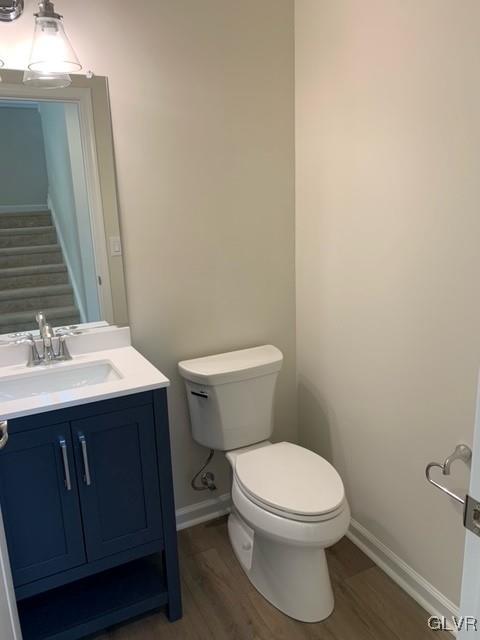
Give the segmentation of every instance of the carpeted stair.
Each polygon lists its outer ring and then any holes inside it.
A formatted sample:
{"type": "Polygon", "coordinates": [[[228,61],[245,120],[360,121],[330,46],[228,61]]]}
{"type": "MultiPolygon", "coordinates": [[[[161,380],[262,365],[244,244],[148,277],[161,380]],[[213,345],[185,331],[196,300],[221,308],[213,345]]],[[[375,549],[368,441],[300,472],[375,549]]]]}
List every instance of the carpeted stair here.
{"type": "Polygon", "coordinates": [[[74,300],[73,290],[69,282],[68,274],[50,211],[25,213],[0,213],[0,334],[24,331],[34,328],[36,311],[43,310],[50,323],[58,326],[76,324],[80,322],[80,316],[74,300]]]}

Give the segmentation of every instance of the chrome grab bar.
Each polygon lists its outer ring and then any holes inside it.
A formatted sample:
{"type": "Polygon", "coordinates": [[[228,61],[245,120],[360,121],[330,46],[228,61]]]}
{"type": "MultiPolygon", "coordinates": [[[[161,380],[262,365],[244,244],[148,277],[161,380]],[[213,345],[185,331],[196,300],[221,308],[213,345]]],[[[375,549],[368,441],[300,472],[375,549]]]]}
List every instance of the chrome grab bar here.
{"type": "Polygon", "coordinates": [[[464,444],[459,444],[451,455],[447,457],[443,463],[435,462],[430,462],[426,467],[425,471],[426,477],[429,482],[447,495],[463,505],[465,505],[466,500],[438,482],[432,479],[430,474],[432,468],[437,468],[441,469],[443,475],[450,475],[451,464],[456,460],[461,460],[467,464],[471,461],[472,453],[471,448],[464,444]]]}
{"type": "Polygon", "coordinates": [[[430,476],[430,471],[433,467],[437,467],[441,469],[444,474],[444,465],[436,462],[432,462],[427,465],[426,470],[426,477],[429,482],[436,487],[460,503],[465,505],[465,499],[459,496],[450,490],[434,480],[430,476]]]}

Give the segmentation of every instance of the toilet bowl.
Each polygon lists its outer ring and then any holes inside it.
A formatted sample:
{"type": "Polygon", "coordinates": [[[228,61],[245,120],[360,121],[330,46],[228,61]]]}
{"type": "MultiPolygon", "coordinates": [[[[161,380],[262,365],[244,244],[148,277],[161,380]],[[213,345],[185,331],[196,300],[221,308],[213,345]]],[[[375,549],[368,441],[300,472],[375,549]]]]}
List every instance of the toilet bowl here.
{"type": "Polygon", "coordinates": [[[334,544],[344,536],[350,523],[350,512],[340,477],[333,467],[321,457],[301,447],[288,443],[273,444],[266,442],[244,450],[228,452],[227,457],[233,469],[232,498],[233,508],[228,521],[229,536],[236,556],[253,585],[272,604],[291,617],[306,622],[318,622],[329,616],[334,609],[334,601],[324,549],[334,544]]]}
{"type": "Polygon", "coordinates": [[[274,390],[284,356],[272,344],[248,349],[180,362],[179,371],[185,380],[193,437],[198,443],[211,449],[224,451],[232,469],[232,510],[228,522],[229,537],[237,558],[252,584],[273,605],[291,617],[304,622],[318,622],[328,617],[333,610],[334,602],[325,553],[326,548],[336,543],[347,531],[350,520],[350,511],[341,478],[332,465],[315,453],[292,443],[284,442],[272,444],[274,390]]]}

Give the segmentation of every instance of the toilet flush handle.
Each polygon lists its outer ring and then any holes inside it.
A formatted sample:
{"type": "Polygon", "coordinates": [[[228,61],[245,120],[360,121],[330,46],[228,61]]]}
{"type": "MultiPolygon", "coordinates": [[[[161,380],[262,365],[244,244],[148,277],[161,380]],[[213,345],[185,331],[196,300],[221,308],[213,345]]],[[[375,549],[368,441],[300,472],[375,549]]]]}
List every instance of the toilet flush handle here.
{"type": "Polygon", "coordinates": [[[203,391],[197,391],[191,390],[191,394],[195,396],[203,398],[208,399],[208,393],[207,393],[203,391]]]}

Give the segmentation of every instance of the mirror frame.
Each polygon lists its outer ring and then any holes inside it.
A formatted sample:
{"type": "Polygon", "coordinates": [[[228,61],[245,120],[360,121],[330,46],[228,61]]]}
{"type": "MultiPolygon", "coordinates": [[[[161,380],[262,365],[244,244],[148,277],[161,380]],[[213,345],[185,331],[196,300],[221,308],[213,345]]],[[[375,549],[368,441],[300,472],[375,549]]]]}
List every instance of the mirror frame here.
{"type": "Polygon", "coordinates": [[[87,77],[79,75],[72,75],[72,85],[63,89],[45,89],[23,85],[23,71],[1,70],[0,99],[8,99],[76,103],[78,108],[82,141],[84,148],[84,161],[92,236],[97,274],[102,279],[98,289],[100,306],[102,310],[103,320],[113,325],[124,326],[128,324],[128,313],[122,250],[122,255],[112,256],[109,247],[109,238],[114,237],[121,237],[119,217],[112,128],[107,78],[100,76],[87,77]]]}

